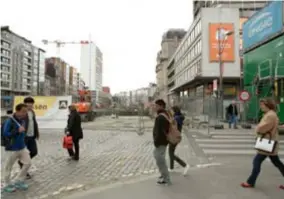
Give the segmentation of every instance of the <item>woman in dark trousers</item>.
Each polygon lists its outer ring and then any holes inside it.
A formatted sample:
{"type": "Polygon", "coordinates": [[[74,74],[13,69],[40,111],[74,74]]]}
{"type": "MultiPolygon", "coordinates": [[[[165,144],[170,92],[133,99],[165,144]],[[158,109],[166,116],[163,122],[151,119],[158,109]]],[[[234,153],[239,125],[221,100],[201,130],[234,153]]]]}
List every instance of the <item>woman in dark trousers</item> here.
{"type": "MultiPolygon", "coordinates": [[[[255,130],[256,136],[258,137],[262,137],[268,139],[274,140],[276,143],[276,145],[272,153],[267,152],[259,150],[258,149],[257,153],[254,158],[253,163],[253,168],[251,173],[246,182],[242,183],[241,186],[245,188],[252,188],[256,185],[256,181],[261,171],[261,166],[264,160],[265,160],[268,156],[274,166],[279,170],[281,175],[284,177],[284,165],[280,159],[278,155],[279,147],[279,139],[278,126],[279,120],[277,115],[275,111],[276,110],[276,106],[274,101],[270,99],[263,99],[261,100],[260,101],[260,107],[264,114],[260,122],[257,126],[255,130]]],[[[280,185],[279,187],[280,189],[284,189],[284,185],[280,185]]]]}
{"type": "MultiPolygon", "coordinates": [[[[170,170],[171,172],[174,168],[174,161],[177,161],[183,168],[184,166],[184,173],[182,174],[186,175],[189,169],[189,165],[187,164],[181,159],[176,155],[175,156],[175,152],[177,145],[178,144],[171,144],[170,142],[169,146],[169,150],[170,164],[170,170]]],[[[178,129],[181,133],[183,124],[184,118],[184,117],[181,112],[179,108],[180,107],[174,106],[172,109],[174,113],[174,118],[177,124],[178,129]]]]}
{"type": "Polygon", "coordinates": [[[75,106],[72,105],[68,107],[69,109],[70,114],[69,115],[67,124],[66,133],[67,135],[72,136],[73,143],[75,151],[74,153],[73,149],[68,149],[69,156],[74,160],[78,161],[79,159],[79,140],[83,138],[83,133],[81,125],[81,118],[78,112],[77,111],[75,106]]]}

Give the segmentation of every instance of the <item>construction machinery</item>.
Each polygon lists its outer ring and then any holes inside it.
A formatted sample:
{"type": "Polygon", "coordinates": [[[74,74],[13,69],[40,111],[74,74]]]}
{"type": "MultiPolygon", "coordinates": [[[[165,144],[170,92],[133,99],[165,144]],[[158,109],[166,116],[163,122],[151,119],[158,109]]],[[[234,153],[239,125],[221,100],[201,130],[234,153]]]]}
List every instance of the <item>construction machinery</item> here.
{"type": "Polygon", "coordinates": [[[96,106],[94,96],[93,98],[92,94],[90,90],[78,90],[78,97],[79,95],[77,102],[73,103],[73,105],[75,105],[77,111],[80,115],[81,116],[81,120],[84,122],[94,121],[96,115],[95,110],[94,110],[96,106]]]}

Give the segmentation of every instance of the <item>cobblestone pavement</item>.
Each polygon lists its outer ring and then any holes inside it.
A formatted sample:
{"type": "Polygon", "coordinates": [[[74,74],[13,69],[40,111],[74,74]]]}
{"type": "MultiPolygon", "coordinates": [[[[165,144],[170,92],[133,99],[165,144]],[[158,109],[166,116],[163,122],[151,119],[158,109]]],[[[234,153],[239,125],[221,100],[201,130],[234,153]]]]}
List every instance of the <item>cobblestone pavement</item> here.
{"type": "MultiPolygon", "coordinates": [[[[62,147],[62,130],[48,130],[46,129],[41,131],[41,137],[38,144],[39,148],[39,155],[33,161],[33,165],[31,172],[33,179],[29,180],[30,187],[28,191],[24,192],[18,192],[11,194],[4,193],[2,198],[14,199],[35,198],[33,199],[54,198],[61,198],[61,196],[69,193],[77,189],[85,189],[118,181],[126,180],[147,175],[152,175],[157,173],[156,167],[152,155],[153,148],[151,132],[146,131],[144,135],[140,136],[134,131],[121,131],[119,128],[115,130],[84,130],[84,139],[80,142],[81,148],[81,156],[79,162],[67,161],[67,152],[62,147]]],[[[180,156],[194,165],[191,159],[192,154],[186,138],[185,138],[176,151],[180,156]]],[[[1,167],[3,172],[5,157],[5,153],[2,148],[1,167]]],[[[14,173],[17,172],[18,167],[15,165],[14,173]]]]}
{"type": "Polygon", "coordinates": [[[155,120],[152,120],[148,117],[140,117],[140,120],[138,116],[120,116],[119,118],[115,119],[114,119],[109,116],[107,117],[102,117],[96,118],[95,122],[88,122],[83,124],[84,128],[87,129],[95,129],[112,130],[116,130],[114,129],[137,131],[140,125],[144,127],[146,130],[151,131],[153,127],[154,121],[155,120]],[[143,121],[143,123],[139,124],[139,120],[140,122],[142,119],[143,121]]]}

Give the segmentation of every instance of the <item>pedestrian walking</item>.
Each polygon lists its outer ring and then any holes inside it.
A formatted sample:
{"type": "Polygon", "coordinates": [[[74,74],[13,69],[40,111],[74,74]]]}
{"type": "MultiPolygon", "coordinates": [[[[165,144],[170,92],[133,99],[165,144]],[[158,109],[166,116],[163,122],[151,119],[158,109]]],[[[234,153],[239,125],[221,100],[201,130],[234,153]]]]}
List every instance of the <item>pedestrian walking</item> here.
{"type": "MultiPolygon", "coordinates": [[[[27,97],[24,99],[24,103],[27,107],[28,113],[27,111],[27,116],[25,119],[25,124],[26,134],[25,141],[28,151],[29,149],[31,159],[32,159],[37,156],[38,152],[37,141],[35,141],[39,139],[39,131],[38,124],[37,122],[35,113],[33,109],[35,101],[34,100],[32,97],[27,97]]],[[[19,159],[18,163],[20,167],[21,169],[23,165],[19,159]]],[[[27,174],[27,179],[30,179],[31,177],[31,176],[28,172],[27,174]]]]}
{"type": "Polygon", "coordinates": [[[83,139],[83,131],[81,125],[81,118],[74,105],[72,105],[68,107],[69,109],[69,113],[70,113],[68,118],[66,130],[66,134],[69,136],[72,136],[72,139],[75,152],[74,153],[73,149],[68,149],[69,157],[70,155],[71,159],[78,161],[79,159],[79,152],[80,148],[79,143],[80,139],[83,139]]]}
{"type": "Polygon", "coordinates": [[[31,165],[31,159],[28,151],[26,147],[25,138],[26,134],[25,123],[25,119],[27,112],[27,106],[22,103],[15,106],[16,111],[13,116],[9,118],[5,121],[3,131],[1,137],[3,134],[3,145],[7,154],[7,159],[5,165],[4,174],[4,183],[3,192],[13,192],[17,190],[15,189],[25,190],[29,187],[24,181],[26,177],[27,172],[31,165]],[[14,182],[11,182],[11,173],[13,166],[18,160],[20,160],[23,165],[20,172],[16,178],[14,182]]]}
{"type": "MultiPolygon", "coordinates": [[[[254,187],[256,182],[257,178],[261,171],[261,166],[264,160],[268,157],[269,157],[273,165],[278,168],[283,177],[284,177],[284,165],[279,158],[278,153],[279,145],[279,141],[278,124],[279,120],[277,115],[275,111],[276,110],[276,106],[274,101],[270,99],[264,99],[260,100],[260,107],[264,114],[260,122],[257,126],[255,131],[257,135],[258,138],[267,139],[272,141],[269,143],[274,143],[276,144],[272,152],[267,152],[263,150],[257,150],[257,153],[253,161],[253,168],[251,174],[247,180],[247,181],[241,184],[242,187],[246,188],[250,188],[254,187]]],[[[280,188],[284,190],[284,185],[281,185],[280,188]]]]}
{"type": "Polygon", "coordinates": [[[170,185],[171,183],[168,168],[167,166],[165,157],[167,145],[168,145],[167,134],[169,130],[169,122],[166,117],[161,114],[169,115],[168,114],[166,110],[165,111],[166,104],[163,99],[159,99],[155,101],[155,108],[157,112],[157,116],[155,120],[154,128],[153,129],[153,133],[154,147],[155,145],[154,152],[154,157],[156,161],[157,166],[161,175],[157,183],[163,185],[170,185]]]}
{"type": "MultiPolygon", "coordinates": [[[[175,154],[175,151],[178,144],[175,144],[169,143],[169,147],[168,152],[169,150],[170,164],[170,171],[173,171],[174,167],[174,161],[178,162],[184,169],[184,170],[183,174],[185,175],[187,174],[189,169],[189,165],[179,157],[175,154]]],[[[173,115],[174,115],[174,119],[177,125],[178,130],[181,132],[182,132],[182,130],[183,122],[185,118],[183,114],[181,112],[179,107],[177,106],[172,107],[173,115]]]]}
{"type": "Polygon", "coordinates": [[[237,128],[237,122],[238,112],[237,108],[236,103],[237,102],[233,101],[232,102],[227,108],[227,112],[229,119],[229,127],[230,129],[233,123],[233,126],[236,130],[237,128]]]}

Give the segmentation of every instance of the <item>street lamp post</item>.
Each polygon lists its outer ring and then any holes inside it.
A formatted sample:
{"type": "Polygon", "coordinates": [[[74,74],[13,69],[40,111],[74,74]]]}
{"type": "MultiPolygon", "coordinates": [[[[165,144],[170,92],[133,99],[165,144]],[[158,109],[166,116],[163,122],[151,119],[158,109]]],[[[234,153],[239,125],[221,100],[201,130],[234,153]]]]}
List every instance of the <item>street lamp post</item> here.
{"type": "Polygon", "coordinates": [[[219,28],[218,31],[218,53],[219,71],[219,96],[220,104],[217,108],[217,111],[219,106],[220,108],[221,119],[223,119],[223,67],[224,69],[223,64],[222,55],[225,47],[224,44],[225,46],[226,37],[230,36],[231,35],[235,33],[232,31],[228,31],[223,34],[222,29],[223,28],[219,28]],[[221,35],[222,34],[224,35],[221,35]]]}

